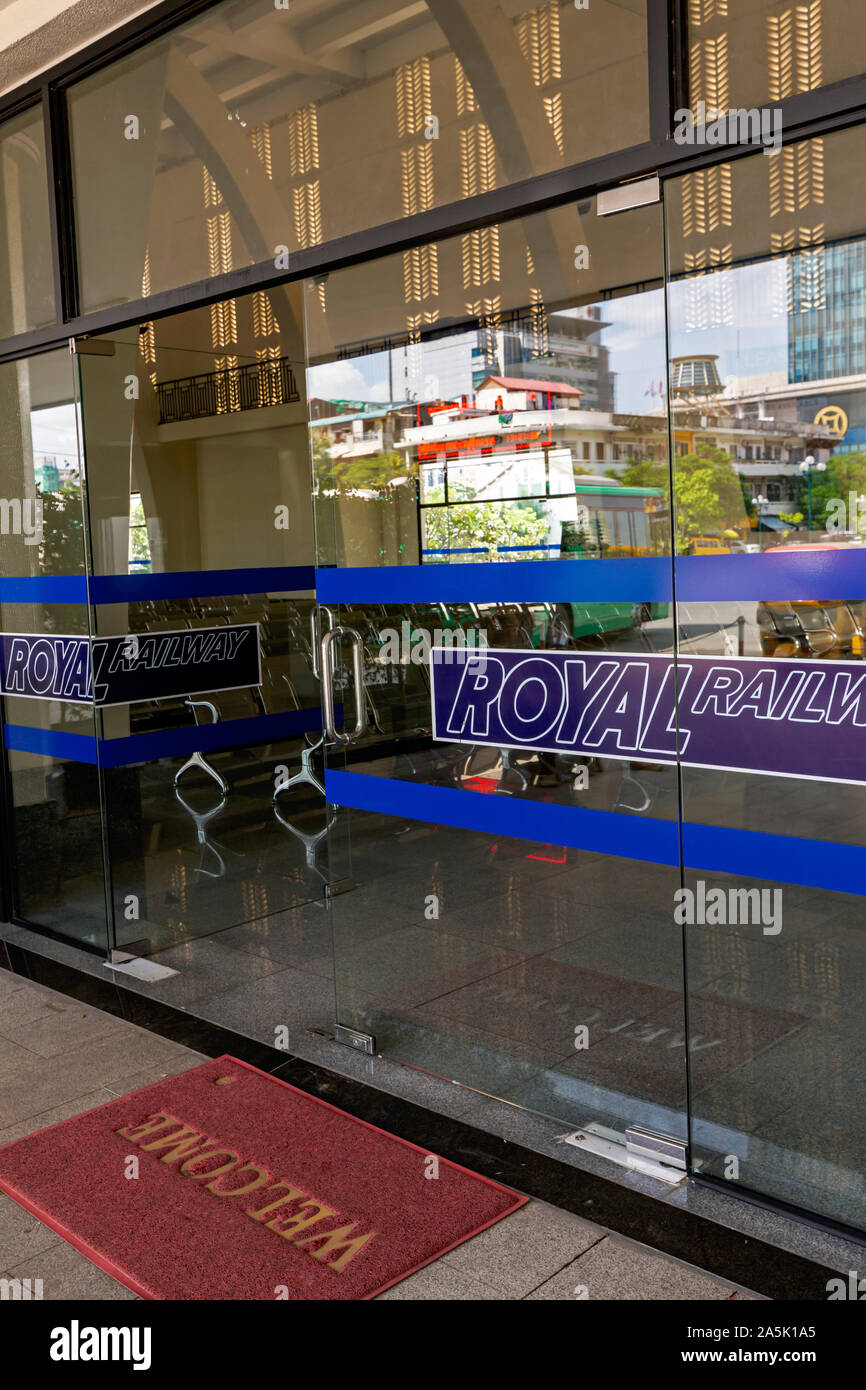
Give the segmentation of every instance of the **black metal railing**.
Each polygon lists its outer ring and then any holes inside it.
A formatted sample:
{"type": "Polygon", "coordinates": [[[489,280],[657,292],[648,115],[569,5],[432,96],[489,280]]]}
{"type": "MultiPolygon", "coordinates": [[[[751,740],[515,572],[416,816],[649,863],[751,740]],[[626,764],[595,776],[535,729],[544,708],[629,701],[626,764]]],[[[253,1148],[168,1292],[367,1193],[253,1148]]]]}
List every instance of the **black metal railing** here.
{"type": "Polygon", "coordinates": [[[296,402],[300,399],[291,365],[287,358],[267,360],[156,384],[160,424],[164,424],[296,402]]]}

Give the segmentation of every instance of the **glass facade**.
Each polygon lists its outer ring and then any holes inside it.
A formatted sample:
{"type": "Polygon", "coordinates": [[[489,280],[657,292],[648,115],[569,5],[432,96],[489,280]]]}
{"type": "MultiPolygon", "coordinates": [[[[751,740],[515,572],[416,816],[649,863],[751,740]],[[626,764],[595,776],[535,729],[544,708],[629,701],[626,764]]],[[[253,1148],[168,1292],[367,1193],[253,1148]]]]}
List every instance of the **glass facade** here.
{"type": "Polygon", "coordinates": [[[372,226],[418,214],[644,140],[648,133],[646,0],[596,0],[585,13],[560,0],[503,14],[495,0],[471,3],[381,4],[373,15],[336,2],[308,8],[275,7],[272,0],[229,1],[199,16],[132,57],[73,87],[69,102],[83,308],[96,309],[257,263],[276,260],[372,226]],[[116,215],[109,224],[98,211],[110,199],[116,215]]]}
{"type": "Polygon", "coordinates": [[[866,632],[865,134],[849,93],[829,131],[826,88],[866,70],[853,6],[690,4],[681,48],[646,3],[308,4],[238,0],[203,7],[50,89],[53,160],[47,161],[39,106],[0,123],[0,572],[6,896],[10,921],[116,967],[145,959],[157,971],[131,989],[339,1070],[336,1024],[385,1060],[494,1099],[621,1154],[635,1126],[684,1148],[692,1175],[864,1230],[863,1127],[855,1106],[863,1054],[863,663],[866,632]],[[672,87],[695,107],[801,102],[797,136],[774,153],[683,149],[675,143],[672,87]]]}

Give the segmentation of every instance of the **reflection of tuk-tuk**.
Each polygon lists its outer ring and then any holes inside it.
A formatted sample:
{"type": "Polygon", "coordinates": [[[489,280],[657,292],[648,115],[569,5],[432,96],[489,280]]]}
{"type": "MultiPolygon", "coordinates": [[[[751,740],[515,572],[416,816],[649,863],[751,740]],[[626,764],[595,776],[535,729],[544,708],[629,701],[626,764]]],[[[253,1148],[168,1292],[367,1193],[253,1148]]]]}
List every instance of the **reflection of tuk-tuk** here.
{"type": "MultiPolygon", "coordinates": [[[[836,659],[863,659],[866,627],[866,600],[837,600],[804,600],[759,602],[757,609],[757,621],[761,636],[762,652],[765,656],[836,659]]],[[[838,550],[840,545],[803,544],[779,547],[767,554],[783,554],[791,551],[838,550]]]]}

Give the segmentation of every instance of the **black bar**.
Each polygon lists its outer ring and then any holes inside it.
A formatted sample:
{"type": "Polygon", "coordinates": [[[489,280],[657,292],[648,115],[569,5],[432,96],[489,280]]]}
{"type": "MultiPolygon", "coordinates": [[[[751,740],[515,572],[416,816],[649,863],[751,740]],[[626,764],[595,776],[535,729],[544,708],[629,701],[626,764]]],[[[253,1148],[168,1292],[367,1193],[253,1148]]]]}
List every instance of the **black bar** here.
{"type": "Polygon", "coordinates": [[[55,299],[58,316],[64,323],[78,316],[78,283],[74,212],[72,204],[72,174],[66,99],[65,93],[45,85],[43,92],[43,110],[46,134],[46,156],[55,288],[55,299]]]}
{"type": "MultiPolygon", "coordinates": [[[[673,90],[672,78],[676,60],[674,45],[676,38],[676,28],[669,10],[668,0],[647,0],[647,27],[650,140],[656,144],[663,144],[670,139],[673,90]]],[[[675,10],[683,0],[672,0],[671,9],[675,10]]]]}

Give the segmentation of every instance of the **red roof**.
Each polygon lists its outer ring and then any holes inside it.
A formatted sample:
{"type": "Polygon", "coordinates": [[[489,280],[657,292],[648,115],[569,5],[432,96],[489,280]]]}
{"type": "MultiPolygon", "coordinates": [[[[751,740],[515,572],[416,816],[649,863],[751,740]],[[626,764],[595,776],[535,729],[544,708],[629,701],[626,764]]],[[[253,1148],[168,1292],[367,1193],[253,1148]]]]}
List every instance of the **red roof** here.
{"type": "Polygon", "coordinates": [[[561,395],[570,395],[579,396],[583,394],[580,389],[562,382],[545,381],[523,378],[513,378],[490,376],[483,381],[478,389],[483,389],[490,383],[511,391],[533,391],[561,395]]]}

